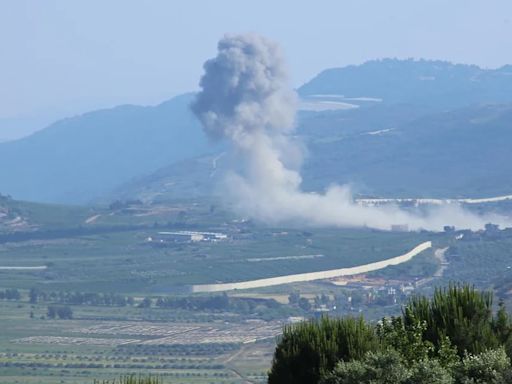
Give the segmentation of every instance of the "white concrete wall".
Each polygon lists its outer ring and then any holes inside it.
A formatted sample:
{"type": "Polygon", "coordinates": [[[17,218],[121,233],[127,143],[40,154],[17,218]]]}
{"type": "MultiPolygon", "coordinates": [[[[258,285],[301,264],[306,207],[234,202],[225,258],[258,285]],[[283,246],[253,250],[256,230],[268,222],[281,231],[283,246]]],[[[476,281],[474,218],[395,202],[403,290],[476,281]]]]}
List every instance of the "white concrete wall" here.
{"type": "Polygon", "coordinates": [[[315,272],[289,275],[232,283],[211,284],[197,285],[192,285],[192,292],[196,293],[203,292],[216,292],[245,289],[258,288],[291,283],[328,279],[337,277],[361,274],[385,268],[389,266],[396,265],[409,261],[415,256],[427,249],[432,248],[432,243],[428,241],[418,245],[410,251],[403,255],[388,259],[355,267],[345,268],[315,272]]]}

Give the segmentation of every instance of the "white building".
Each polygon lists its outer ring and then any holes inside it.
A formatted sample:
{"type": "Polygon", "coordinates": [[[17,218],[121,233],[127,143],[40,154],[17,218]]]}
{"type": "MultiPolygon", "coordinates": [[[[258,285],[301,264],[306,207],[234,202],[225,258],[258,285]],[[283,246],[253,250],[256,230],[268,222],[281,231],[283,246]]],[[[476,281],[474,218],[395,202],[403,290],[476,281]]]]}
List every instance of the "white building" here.
{"type": "Polygon", "coordinates": [[[153,241],[161,243],[170,242],[189,242],[212,241],[216,241],[227,240],[228,236],[222,233],[205,232],[187,231],[178,231],[170,232],[164,231],[166,232],[160,232],[154,237],[148,239],[148,241],[153,241]]]}

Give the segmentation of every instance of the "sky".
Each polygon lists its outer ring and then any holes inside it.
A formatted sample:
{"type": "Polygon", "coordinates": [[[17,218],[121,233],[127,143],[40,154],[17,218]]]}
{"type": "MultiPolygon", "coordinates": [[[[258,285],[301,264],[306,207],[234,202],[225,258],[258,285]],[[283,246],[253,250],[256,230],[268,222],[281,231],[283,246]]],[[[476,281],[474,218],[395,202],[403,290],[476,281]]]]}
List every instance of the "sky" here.
{"type": "Polygon", "coordinates": [[[367,60],[386,57],[440,59],[492,68],[512,63],[512,0],[349,0],[271,0],[248,1],[238,0],[74,0],[0,0],[0,140],[22,136],[59,118],[126,103],[146,105],[153,105],[181,93],[197,90],[204,61],[215,55],[217,41],[226,33],[256,32],[277,41],[286,52],[292,86],[299,86],[324,69],[362,63],[367,60]]]}

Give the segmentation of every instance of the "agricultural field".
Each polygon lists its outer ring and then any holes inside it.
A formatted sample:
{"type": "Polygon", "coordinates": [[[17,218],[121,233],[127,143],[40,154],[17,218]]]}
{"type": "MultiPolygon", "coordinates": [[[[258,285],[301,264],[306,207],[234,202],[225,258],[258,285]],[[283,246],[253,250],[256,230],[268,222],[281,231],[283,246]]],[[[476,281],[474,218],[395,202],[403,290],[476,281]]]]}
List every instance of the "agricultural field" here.
{"type": "MultiPolygon", "coordinates": [[[[282,327],[281,323],[251,322],[231,327],[224,323],[201,323],[185,324],[132,321],[100,321],[92,319],[85,319],[79,308],[75,311],[75,320],[59,320],[43,319],[39,316],[30,319],[29,311],[39,314],[44,308],[26,303],[0,302],[0,322],[2,326],[0,337],[0,383],[92,383],[93,379],[110,379],[126,373],[150,373],[162,376],[167,382],[186,383],[241,383],[239,369],[242,374],[263,378],[270,362],[274,340],[282,327]],[[249,349],[254,349],[254,353],[263,354],[264,359],[250,359],[246,362],[237,361],[241,366],[231,367],[230,361],[249,349]]],[[[94,312],[94,308],[87,308],[87,314],[94,312]]]]}
{"type": "Polygon", "coordinates": [[[412,292],[427,291],[434,285],[452,279],[472,279],[492,285],[493,274],[507,266],[510,246],[506,232],[472,234],[462,241],[458,233],[392,232],[370,230],[282,227],[268,227],[236,217],[218,208],[214,202],[177,201],[150,205],[139,202],[121,203],[89,208],[60,208],[53,220],[44,219],[49,206],[17,205],[32,226],[28,231],[3,231],[0,235],[0,375],[1,383],[90,383],[95,379],[111,379],[125,373],[149,373],[161,375],[167,383],[264,383],[276,340],[284,324],[326,314],[333,316],[364,313],[370,320],[397,313],[412,292]],[[190,285],[233,282],[356,266],[400,256],[424,241],[432,241],[432,247],[405,263],[363,275],[326,281],[315,281],[213,294],[191,294],[190,285]],[[196,241],[171,240],[160,232],[183,238],[184,233],[201,234],[196,241]],[[475,256],[483,252],[488,258],[485,265],[475,256]],[[209,238],[212,233],[224,235],[218,239],[209,238]],[[480,280],[475,273],[479,268],[482,272],[480,280]]]}
{"type": "Polygon", "coordinates": [[[432,235],[427,233],[387,232],[369,230],[270,228],[235,219],[208,206],[179,203],[175,206],[146,208],[138,206],[112,210],[108,213],[96,213],[88,218],[97,218],[87,224],[83,224],[83,215],[78,215],[78,222],[51,231],[0,238],[0,267],[47,267],[39,270],[0,270],[1,286],[29,289],[33,287],[49,290],[64,290],[142,294],[178,292],[193,284],[241,281],[354,266],[373,262],[403,254],[422,242],[432,239],[432,235]],[[227,236],[226,240],[157,244],[147,241],[160,232],[186,230],[220,232],[227,236]],[[152,209],[159,213],[154,216],[145,216],[152,209]]]}

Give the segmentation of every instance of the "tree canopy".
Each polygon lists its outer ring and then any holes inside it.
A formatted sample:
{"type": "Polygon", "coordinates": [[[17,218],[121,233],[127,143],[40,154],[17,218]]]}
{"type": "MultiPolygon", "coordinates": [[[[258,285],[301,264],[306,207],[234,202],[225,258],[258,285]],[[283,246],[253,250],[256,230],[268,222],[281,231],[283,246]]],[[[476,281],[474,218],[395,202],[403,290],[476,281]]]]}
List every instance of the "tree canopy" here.
{"type": "Polygon", "coordinates": [[[400,316],[386,318],[375,324],[368,323],[362,318],[323,318],[287,326],[278,342],[268,380],[269,384],[303,383],[340,384],[420,384],[424,383],[439,384],[452,384],[487,383],[502,384],[512,382],[511,352],[512,326],[510,318],[502,302],[496,312],[493,311],[493,293],[485,291],[481,292],[468,285],[451,285],[446,288],[438,288],[431,298],[421,296],[413,297],[404,308],[400,316]]]}

